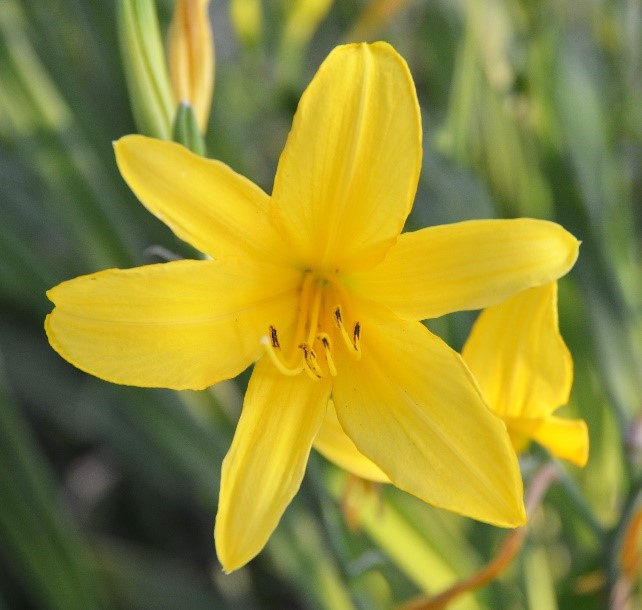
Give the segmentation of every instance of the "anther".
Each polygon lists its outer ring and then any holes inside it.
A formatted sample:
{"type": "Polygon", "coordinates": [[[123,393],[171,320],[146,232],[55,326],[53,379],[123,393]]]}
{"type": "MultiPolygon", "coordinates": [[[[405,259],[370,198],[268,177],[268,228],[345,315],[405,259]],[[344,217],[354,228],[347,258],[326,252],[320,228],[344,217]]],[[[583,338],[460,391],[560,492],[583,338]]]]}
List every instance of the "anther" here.
{"type": "Polygon", "coordinates": [[[268,356],[276,368],[285,375],[290,376],[297,376],[305,367],[303,361],[299,361],[299,363],[293,367],[288,365],[283,359],[276,329],[271,326],[270,329],[270,337],[265,336],[261,338],[261,343],[265,346],[268,356]]]}
{"type": "Polygon", "coordinates": [[[276,329],[272,326],[270,326],[270,330],[272,345],[275,348],[280,348],[280,344],[279,343],[276,329]]]}
{"type": "Polygon", "coordinates": [[[325,376],[317,361],[316,353],[314,351],[308,344],[302,344],[298,346],[303,352],[306,372],[315,380],[319,379],[325,376]]]}
{"type": "Polygon", "coordinates": [[[353,335],[353,344],[356,351],[360,352],[360,322],[357,321],[354,326],[353,335]]]}

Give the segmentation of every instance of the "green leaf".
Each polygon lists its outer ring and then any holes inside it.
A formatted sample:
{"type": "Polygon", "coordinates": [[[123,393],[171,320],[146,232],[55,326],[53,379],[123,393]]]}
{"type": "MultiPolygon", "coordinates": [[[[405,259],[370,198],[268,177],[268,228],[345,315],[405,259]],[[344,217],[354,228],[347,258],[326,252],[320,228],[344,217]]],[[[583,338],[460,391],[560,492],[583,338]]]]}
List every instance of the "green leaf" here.
{"type": "Polygon", "coordinates": [[[142,134],[163,139],[171,139],[173,110],[174,106],[167,66],[162,44],[155,3],[149,0],[118,0],[118,26],[121,54],[126,77],[131,105],[138,128],[142,134]]]}
{"type": "Polygon", "coordinates": [[[104,594],[104,585],[96,573],[91,550],[57,502],[55,483],[27,425],[10,394],[4,372],[0,370],[0,495],[4,499],[0,505],[0,555],[5,567],[21,585],[25,594],[38,606],[63,610],[109,607],[104,594]]]}

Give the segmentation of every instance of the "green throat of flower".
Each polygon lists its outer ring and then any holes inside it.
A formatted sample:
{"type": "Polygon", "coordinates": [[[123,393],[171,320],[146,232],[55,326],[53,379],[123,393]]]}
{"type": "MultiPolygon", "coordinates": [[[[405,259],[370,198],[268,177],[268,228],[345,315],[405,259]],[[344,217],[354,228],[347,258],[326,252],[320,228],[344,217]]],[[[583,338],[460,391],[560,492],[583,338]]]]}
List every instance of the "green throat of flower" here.
{"type": "Polygon", "coordinates": [[[333,353],[333,345],[345,348],[357,361],[361,356],[360,340],[361,326],[359,321],[354,322],[351,333],[346,327],[347,323],[342,305],[346,300],[345,292],[336,280],[335,276],[306,271],[301,284],[296,325],[292,340],[288,339],[289,346],[285,351],[279,337],[279,330],[274,326],[269,326],[269,335],[261,339],[268,356],[279,371],[288,376],[295,376],[305,371],[311,379],[316,380],[329,376],[337,376],[337,370],[333,353]]]}

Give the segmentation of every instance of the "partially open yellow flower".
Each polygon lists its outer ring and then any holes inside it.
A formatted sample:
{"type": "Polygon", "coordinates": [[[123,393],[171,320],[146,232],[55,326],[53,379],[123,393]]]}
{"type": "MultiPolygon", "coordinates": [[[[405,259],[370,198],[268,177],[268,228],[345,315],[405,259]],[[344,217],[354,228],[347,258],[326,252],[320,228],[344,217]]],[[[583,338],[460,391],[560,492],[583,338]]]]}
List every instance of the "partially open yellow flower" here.
{"type": "Polygon", "coordinates": [[[303,95],[278,166],[272,197],[219,161],[204,160],[175,143],[128,135],[114,144],[120,172],[144,205],[191,245],[212,256],[214,260],[185,260],[127,270],[114,269],[64,282],[47,293],[56,306],[45,323],[51,345],[66,359],[89,373],[120,384],[199,389],[234,376],[255,362],[234,440],[224,461],[215,534],[218,556],[227,572],[241,567],[262,549],[300,484],[311,447],[320,430],[324,443],[340,455],[348,441],[395,485],[435,505],[502,526],[520,526],[525,520],[519,467],[503,423],[488,410],[462,358],[418,321],[461,309],[476,309],[497,303],[526,288],[551,281],[569,271],[577,256],[578,241],[557,224],[529,219],[473,221],[400,234],[413,202],[421,165],[421,123],[415,89],[406,63],[388,44],[340,46],[330,54],[303,95]]]}
{"type": "Polygon", "coordinates": [[[462,351],[464,359],[475,376],[490,407],[505,421],[516,451],[520,452],[533,440],[548,448],[552,454],[570,461],[582,467],[587,463],[589,442],[587,427],[585,421],[560,418],[551,415],[561,406],[567,403],[573,381],[573,366],[570,354],[559,332],[557,309],[557,282],[552,282],[543,286],[527,290],[500,304],[488,308],[480,314],[462,351]]]}
{"type": "Polygon", "coordinates": [[[169,68],[173,93],[176,104],[187,102],[193,107],[200,131],[205,132],[211,108],[214,85],[215,65],[214,41],[208,11],[210,0],[176,0],[175,7],[169,30],[168,50],[169,68]]]}

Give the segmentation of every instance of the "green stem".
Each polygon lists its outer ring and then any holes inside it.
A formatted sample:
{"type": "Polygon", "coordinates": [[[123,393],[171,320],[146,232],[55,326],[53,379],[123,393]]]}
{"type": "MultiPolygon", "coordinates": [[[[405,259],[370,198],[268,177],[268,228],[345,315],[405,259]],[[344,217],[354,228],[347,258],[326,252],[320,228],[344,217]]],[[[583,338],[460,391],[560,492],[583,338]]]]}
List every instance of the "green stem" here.
{"type": "Polygon", "coordinates": [[[558,471],[558,476],[557,483],[566,496],[584,519],[600,543],[604,543],[607,536],[607,532],[603,524],[599,521],[584,495],[573,478],[569,476],[568,472],[558,464],[546,449],[534,444],[532,451],[543,462],[547,461],[554,463],[558,471]]]}
{"type": "Polygon", "coordinates": [[[567,498],[571,501],[578,511],[584,518],[597,538],[602,542],[606,539],[607,532],[603,525],[595,515],[593,510],[588,503],[584,495],[575,482],[564,469],[559,468],[560,474],[558,481],[560,486],[566,493],[567,498]]]}

